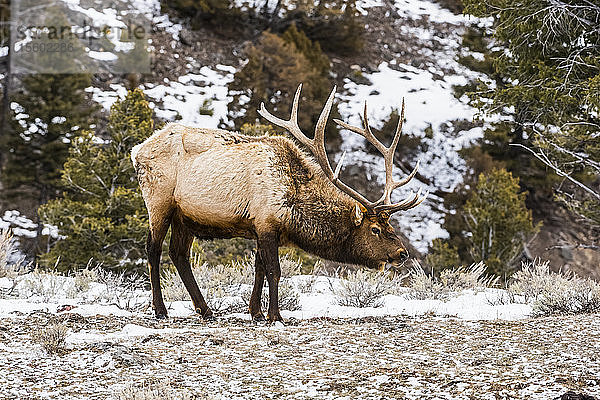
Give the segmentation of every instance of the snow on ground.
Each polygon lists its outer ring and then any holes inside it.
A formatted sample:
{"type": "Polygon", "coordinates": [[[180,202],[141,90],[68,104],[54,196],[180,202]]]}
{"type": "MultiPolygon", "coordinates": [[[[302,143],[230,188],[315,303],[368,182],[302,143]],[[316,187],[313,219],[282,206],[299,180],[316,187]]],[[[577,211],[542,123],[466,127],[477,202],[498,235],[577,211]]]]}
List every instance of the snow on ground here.
{"type": "Polygon", "coordinates": [[[387,295],[381,308],[345,307],[338,305],[335,291],[343,282],[338,278],[319,276],[294,276],[289,278],[293,287],[311,288],[300,295],[301,311],[282,311],[286,324],[251,323],[247,314],[228,314],[206,322],[192,312],[190,301],[168,302],[170,317],[164,320],[155,319],[149,308],[142,307],[150,301],[149,291],[135,291],[139,296],[126,307],[117,307],[109,293],[115,287],[70,277],[34,273],[18,276],[17,298],[6,295],[6,289],[13,286],[14,278],[0,278],[0,331],[0,399],[117,399],[121,391],[149,390],[161,394],[154,398],[248,399],[281,398],[308,399],[423,399],[556,399],[569,389],[595,396],[600,394],[600,363],[596,355],[600,344],[600,315],[535,318],[526,318],[532,308],[525,304],[494,305],[505,291],[497,289],[470,290],[449,294],[447,301],[410,299],[408,288],[395,295],[387,295]],[[66,328],[65,343],[57,354],[47,354],[35,336],[55,323],[66,328]],[[88,288],[73,292],[77,285],[88,288]]]}
{"type": "Polygon", "coordinates": [[[163,390],[161,398],[240,399],[289,398],[300,399],[506,399],[541,400],[557,399],[569,389],[597,397],[600,393],[600,365],[596,352],[600,344],[600,318],[596,316],[562,317],[520,321],[467,321],[429,316],[373,318],[342,320],[330,318],[295,321],[286,326],[269,326],[232,319],[205,322],[196,317],[172,319],[161,321],[146,317],[80,317],[73,314],[53,315],[36,312],[19,319],[4,320],[0,334],[0,397],[8,399],[116,399],[121,390],[163,390]],[[65,350],[57,355],[49,355],[31,340],[32,332],[50,324],[60,323],[68,327],[65,350]]]}
{"type": "MultiPolygon", "coordinates": [[[[154,109],[156,116],[167,121],[175,121],[188,125],[209,128],[216,128],[221,120],[227,120],[227,104],[233,99],[228,95],[227,84],[232,81],[235,68],[224,65],[217,65],[214,69],[204,66],[199,69],[198,73],[191,73],[181,76],[175,81],[166,80],[160,84],[145,83],[141,87],[149,101],[150,107],[154,109]]],[[[105,110],[109,110],[113,103],[120,98],[124,98],[127,92],[124,86],[119,84],[111,84],[111,91],[101,90],[97,88],[89,88],[95,101],[102,105],[105,110]]]]}
{"type": "MultiPolygon", "coordinates": [[[[382,307],[367,307],[361,308],[338,305],[339,293],[335,290],[341,285],[341,279],[322,276],[293,276],[288,279],[292,287],[298,287],[310,279],[310,291],[299,294],[299,311],[282,311],[282,316],[287,319],[301,320],[315,318],[356,318],[390,316],[408,316],[427,315],[450,316],[467,320],[514,320],[527,318],[531,311],[531,304],[500,304],[499,300],[505,295],[505,291],[500,289],[470,290],[452,294],[447,300],[416,300],[411,298],[411,290],[407,288],[399,288],[400,293],[385,295],[382,307]]],[[[34,272],[18,277],[15,293],[19,293],[19,298],[10,298],[0,299],[0,318],[9,318],[38,310],[54,314],[63,313],[65,305],[74,306],[72,312],[83,315],[106,315],[129,316],[139,314],[138,310],[149,303],[150,292],[138,290],[116,299],[117,291],[112,287],[99,283],[91,283],[86,291],[77,290],[77,278],[34,272]]],[[[194,309],[190,301],[165,302],[172,316],[183,317],[194,315],[194,309]]],[[[0,277],[0,290],[11,288],[15,280],[0,277]]],[[[222,316],[226,318],[250,318],[247,314],[234,313],[222,316]]],[[[247,285],[242,285],[239,290],[240,295],[251,288],[247,285]]]]}

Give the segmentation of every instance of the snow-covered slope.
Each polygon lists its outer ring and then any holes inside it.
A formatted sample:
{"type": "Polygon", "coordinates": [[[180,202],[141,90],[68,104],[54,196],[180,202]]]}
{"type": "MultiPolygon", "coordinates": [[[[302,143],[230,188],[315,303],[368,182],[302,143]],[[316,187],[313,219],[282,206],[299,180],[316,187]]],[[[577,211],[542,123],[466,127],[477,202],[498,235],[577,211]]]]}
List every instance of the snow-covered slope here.
{"type": "MultiPolygon", "coordinates": [[[[393,49],[400,39],[407,48],[389,53],[387,61],[381,61],[367,69],[357,66],[363,78],[358,84],[347,78],[338,92],[339,109],[344,120],[353,124],[360,124],[359,116],[362,112],[363,102],[368,101],[370,122],[376,127],[380,126],[394,108],[400,107],[403,97],[406,101],[405,134],[420,137],[425,151],[405,163],[412,166],[420,159],[420,173],[428,182],[414,180],[407,187],[396,191],[394,199],[401,199],[411,190],[421,189],[433,193],[437,191],[451,191],[460,181],[466,166],[457,151],[482,136],[482,127],[470,123],[477,112],[453,95],[453,85],[463,84],[477,75],[457,63],[462,33],[468,24],[478,24],[486,22],[457,15],[428,0],[398,0],[394,2],[374,0],[364,0],[356,4],[368,23],[366,30],[375,29],[374,10],[386,9],[385,17],[392,21],[381,43],[369,43],[365,45],[393,49]],[[454,124],[453,121],[468,121],[468,124],[454,124]],[[389,19],[390,13],[396,13],[395,19],[389,19]],[[426,128],[432,133],[425,135],[426,128]]],[[[221,122],[228,124],[227,105],[232,99],[226,88],[240,64],[228,65],[199,60],[190,52],[182,52],[181,32],[184,28],[162,12],[158,0],[139,0],[135,3],[138,10],[152,21],[154,31],[166,37],[160,45],[154,35],[149,48],[173,59],[181,58],[182,72],[177,76],[157,77],[158,81],[141,85],[158,117],[168,121],[176,121],[194,126],[217,127],[221,122]]],[[[418,250],[425,251],[432,239],[448,235],[442,228],[444,210],[439,197],[431,194],[427,201],[417,208],[395,216],[402,230],[418,250]]],[[[381,184],[383,180],[383,159],[366,152],[363,139],[352,133],[342,131],[343,139],[342,150],[348,151],[347,165],[351,163],[363,166],[366,179],[375,179],[381,184]]],[[[116,99],[126,94],[125,85],[115,81],[107,86],[88,88],[94,98],[107,112],[116,99]]],[[[123,24],[114,8],[97,9],[83,5],[81,0],[68,0],[69,7],[87,16],[93,15],[99,21],[123,24]]],[[[18,226],[5,219],[3,224],[18,227],[16,234],[21,234],[18,226]]]]}
{"type": "MultiPolygon", "coordinates": [[[[421,188],[432,193],[437,190],[450,191],[460,182],[466,166],[457,151],[483,135],[481,126],[462,131],[457,130],[451,121],[462,120],[472,121],[476,111],[453,95],[453,85],[464,84],[476,75],[456,62],[460,47],[461,35],[466,25],[480,22],[451,12],[428,0],[398,0],[393,5],[400,19],[408,22],[393,26],[416,43],[411,49],[428,62],[417,67],[405,62],[408,56],[399,54],[388,62],[380,62],[375,72],[362,74],[370,84],[357,84],[346,78],[338,93],[339,109],[344,120],[357,125],[364,101],[368,101],[370,122],[377,127],[388,117],[393,108],[399,108],[403,97],[406,101],[406,121],[404,127],[405,134],[421,137],[426,149],[418,158],[421,162],[420,174],[431,181],[427,184],[415,180],[406,188],[395,193],[396,199],[402,198],[410,190],[421,188]],[[424,130],[431,128],[434,135],[425,138],[424,130]],[[435,43],[435,50],[431,50],[431,43],[435,43]],[[437,30],[443,26],[443,33],[437,30]]],[[[226,86],[233,78],[237,66],[215,65],[200,65],[191,58],[187,64],[187,72],[174,80],[142,85],[158,117],[196,126],[215,127],[222,121],[228,123],[227,104],[232,99],[227,96],[226,86]],[[201,113],[200,108],[211,111],[201,113]]],[[[433,195],[419,208],[396,216],[403,231],[418,249],[424,251],[432,239],[448,235],[441,227],[444,218],[440,199],[433,195]]],[[[349,150],[347,162],[364,166],[366,179],[376,178],[382,183],[383,159],[364,152],[364,140],[351,133],[344,132],[342,150],[349,150]]],[[[114,100],[125,93],[124,86],[112,85],[111,92],[93,88],[94,98],[108,110],[114,100]]],[[[158,19],[162,27],[172,33],[176,48],[179,31],[167,16],[158,19]]],[[[357,6],[366,17],[374,7],[384,7],[383,1],[361,1],[357,6]]],[[[408,160],[414,165],[416,160],[408,160]]]]}

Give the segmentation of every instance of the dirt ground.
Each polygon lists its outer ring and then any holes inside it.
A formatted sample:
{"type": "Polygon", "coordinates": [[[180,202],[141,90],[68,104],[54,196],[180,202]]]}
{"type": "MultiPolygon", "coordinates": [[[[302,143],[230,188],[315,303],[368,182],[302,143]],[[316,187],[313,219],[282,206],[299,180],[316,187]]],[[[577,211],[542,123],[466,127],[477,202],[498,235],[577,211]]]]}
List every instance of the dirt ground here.
{"type": "Polygon", "coordinates": [[[367,318],[358,320],[326,319],[287,322],[286,326],[256,325],[241,319],[222,319],[207,323],[194,317],[157,321],[150,317],[83,317],[77,314],[54,315],[38,312],[0,321],[0,399],[116,399],[124,389],[160,387],[170,392],[170,398],[237,399],[290,398],[363,399],[557,399],[568,390],[595,396],[600,396],[600,316],[555,317],[514,321],[473,322],[450,318],[422,317],[367,318]],[[49,355],[30,338],[32,334],[53,321],[69,327],[66,348],[60,355],[49,355]]]}

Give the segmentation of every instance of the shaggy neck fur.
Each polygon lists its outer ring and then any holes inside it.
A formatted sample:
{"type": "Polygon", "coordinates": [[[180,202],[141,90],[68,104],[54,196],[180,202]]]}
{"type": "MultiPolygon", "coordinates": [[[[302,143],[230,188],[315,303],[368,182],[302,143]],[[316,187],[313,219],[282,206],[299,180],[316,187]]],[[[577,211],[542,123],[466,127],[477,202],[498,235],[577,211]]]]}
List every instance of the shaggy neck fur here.
{"type": "Polygon", "coordinates": [[[289,217],[284,228],[290,241],[304,250],[329,260],[347,263],[359,263],[352,251],[352,233],[356,228],[352,218],[356,202],[334,186],[326,177],[319,166],[294,145],[291,141],[284,139],[273,143],[278,153],[278,167],[282,178],[288,179],[284,206],[290,210],[289,217]]]}

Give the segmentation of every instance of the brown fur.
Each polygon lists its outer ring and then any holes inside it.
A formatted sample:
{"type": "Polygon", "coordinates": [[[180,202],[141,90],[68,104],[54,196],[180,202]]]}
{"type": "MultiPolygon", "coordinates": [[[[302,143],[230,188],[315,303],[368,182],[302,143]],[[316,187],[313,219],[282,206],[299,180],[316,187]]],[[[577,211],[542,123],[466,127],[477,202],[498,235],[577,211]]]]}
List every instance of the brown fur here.
{"type": "Polygon", "coordinates": [[[132,156],[150,219],[148,250],[154,307],[157,316],[165,316],[166,312],[160,291],[158,268],[161,245],[169,225],[173,228],[170,253],[197,310],[205,317],[212,315],[194,281],[189,264],[189,249],[193,235],[202,239],[240,237],[257,239],[256,278],[249,310],[254,318],[261,318],[260,295],[264,278],[268,280],[270,297],[268,319],[281,320],[277,303],[277,288],[280,275],[277,248],[281,245],[294,245],[327,259],[377,268],[388,262],[397,262],[406,259],[407,253],[387,219],[369,212],[348,196],[337,189],[325,176],[319,166],[290,140],[282,136],[251,137],[220,130],[191,128],[176,124],[170,124],[133,149],[132,156]],[[381,232],[375,235],[374,228],[381,232]]]}

